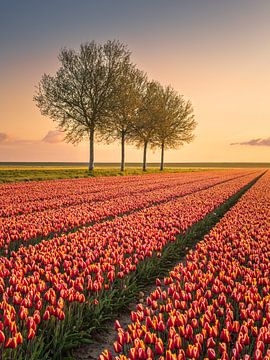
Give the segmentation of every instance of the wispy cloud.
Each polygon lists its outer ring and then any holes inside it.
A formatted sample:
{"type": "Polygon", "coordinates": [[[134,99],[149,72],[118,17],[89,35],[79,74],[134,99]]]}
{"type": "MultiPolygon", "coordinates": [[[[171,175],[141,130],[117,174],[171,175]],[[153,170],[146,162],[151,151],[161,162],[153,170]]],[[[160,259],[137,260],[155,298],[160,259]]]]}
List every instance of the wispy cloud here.
{"type": "Polygon", "coordinates": [[[59,143],[64,141],[64,136],[63,132],[56,130],[52,130],[54,131],[49,131],[46,135],[42,140],[43,142],[50,143],[59,143]]]}
{"type": "Polygon", "coordinates": [[[270,146],[270,137],[264,139],[262,138],[252,139],[248,141],[240,142],[231,143],[230,145],[240,145],[257,146],[270,146]]]}
{"type": "Polygon", "coordinates": [[[0,133],[0,144],[4,143],[9,141],[9,137],[8,134],[4,133],[0,133]]]}
{"type": "Polygon", "coordinates": [[[9,146],[16,145],[28,145],[42,143],[48,143],[52,144],[59,143],[64,141],[64,133],[57,130],[50,130],[45,136],[45,137],[39,140],[33,140],[17,138],[11,135],[6,133],[0,132],[0,145],[11,145],[9,146]]]}
{"type": "Polygon", "coordinates": [[[5,133],[0,133],[0,144],[3,145],[9,145],[22,144],[22,145],[35,143],[37,141],[35,140],[29,140],[17,138],[9,134],[5,133]]]}

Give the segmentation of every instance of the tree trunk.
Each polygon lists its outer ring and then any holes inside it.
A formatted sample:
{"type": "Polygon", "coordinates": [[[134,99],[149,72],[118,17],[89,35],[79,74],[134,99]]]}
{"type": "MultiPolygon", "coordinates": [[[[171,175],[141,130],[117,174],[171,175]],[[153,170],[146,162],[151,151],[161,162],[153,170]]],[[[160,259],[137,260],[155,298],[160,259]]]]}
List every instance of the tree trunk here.
{"type": "Polygon", "coordinates": [[[94,129],[90,129],[89,137],[90,145],[89,167],[89,171],[95,170],[94,169],[94,129]]]}
{"type": "Polygon", "coordinates": [[[160,170],[163,171],[164,167],[164,143],[162,143],[161,148],[161,157],[160,170]]]}
{"type": "Polygon", "coordinates": [[[122,131],[121,136],[121,171],[124,171],[125,169],[125,133],[126,132],[122,131]]]}
{"type": "Polygon", "coordinates": [[[144,146],[143,157],[143,171],[146,171],[146,160],[147,148],[148,142],[146,142],[148,141],[144,142],[144,146]]]}

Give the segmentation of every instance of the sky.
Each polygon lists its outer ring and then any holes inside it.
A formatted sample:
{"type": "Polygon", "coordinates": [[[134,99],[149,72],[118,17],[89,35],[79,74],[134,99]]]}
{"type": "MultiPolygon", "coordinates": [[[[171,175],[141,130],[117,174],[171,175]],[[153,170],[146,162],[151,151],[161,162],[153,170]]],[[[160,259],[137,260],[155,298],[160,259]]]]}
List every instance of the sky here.
{"type": "MultiPolygon", "coordinates": [[[[148,74],[149,79],[154,79],[165,85],[171,85],[181,94],[192,102],[197,123],[194,141],[176,150],[168,150],[165,154],[165,162],[270,162],[270,0],[135,0],[0,0],[0,161],[88,161],[88,143],[84,142],[76,146],[63,142],[63,137],[57,130],[57,124],[47,117],[41,115],[33,100],[35,89],[43,73],[54,74],[59,66],[57,57],[62,47],[78,49],[81,43],[89,41],[103,42],[109,39],[116,39],[127,44],[132,53],[132,61],[148,74]]],[[[96,162],[116,162],[120,160],[120,148],[118,143],[112,145],[96,144],[95,157],[96,162]]],[[[129,145],[126,156],[127,162],[138,162],[142,160],[142,150],[129,145]]],[[[160,153],[149,151],[148,162],[159,161],[160,153]]]]}

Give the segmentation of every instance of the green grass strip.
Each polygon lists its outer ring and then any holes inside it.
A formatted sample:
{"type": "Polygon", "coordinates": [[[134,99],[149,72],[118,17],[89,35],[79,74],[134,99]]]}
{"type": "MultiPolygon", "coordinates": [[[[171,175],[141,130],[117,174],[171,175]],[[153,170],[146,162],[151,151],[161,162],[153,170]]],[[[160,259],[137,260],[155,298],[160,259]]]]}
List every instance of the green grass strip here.
{"type": "Polygon", "coordinates": [[[20,168],[15,169],[2,167],[0,170],[0,183],[24,182],[29,181],[38,181],[49,180],[64,179],[85,178],[105,176],[117,176],[138,175],[155,173],[159,174],[164,173],[180,173],[185,172],[206,171],[211,169],[203,168],[166,168],[162,171],[159,170],[159,168],[148,168],[147,171],[143,171],[139,168],[135,168],[131,167],[122,172],[117,168],[103,167],[105,168],[97,168],[93,171],[89,171],[86,169],[78,168],[80,169],[72,168],[67,169],[63,168],[34,168],[30,169],[24,168],[20,169],[20,168]]]}

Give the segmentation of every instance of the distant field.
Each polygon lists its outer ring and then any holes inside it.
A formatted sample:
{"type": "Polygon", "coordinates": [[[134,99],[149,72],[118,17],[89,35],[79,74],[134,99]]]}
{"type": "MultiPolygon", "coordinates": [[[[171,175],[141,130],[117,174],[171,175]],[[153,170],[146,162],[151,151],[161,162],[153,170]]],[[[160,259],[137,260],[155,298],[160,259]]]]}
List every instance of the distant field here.
{"type": "MultiPolygon", "coordinates": [[[[31,181],[48,180],[70,178],[81,178],[103,176],[118,176],[143,174],[139,163],[127,163],[127,169],[122,173],[119,169],[119,164],[113,163],[97,163],[94,171],[90,173],[87,169],[87,163],[47,163],[43,162],[37,163],[17,163],[0,163],[0,183],[4,183],[22,181],[31,181]]],[[[270,168],[270,163],[168,163],[164,171],[165,172],[181,172],[205,170],[212,168],[270,168]]],[[[148,165],[147,173],[160,173],[159,164],[153,163],[148,165]]]]}

